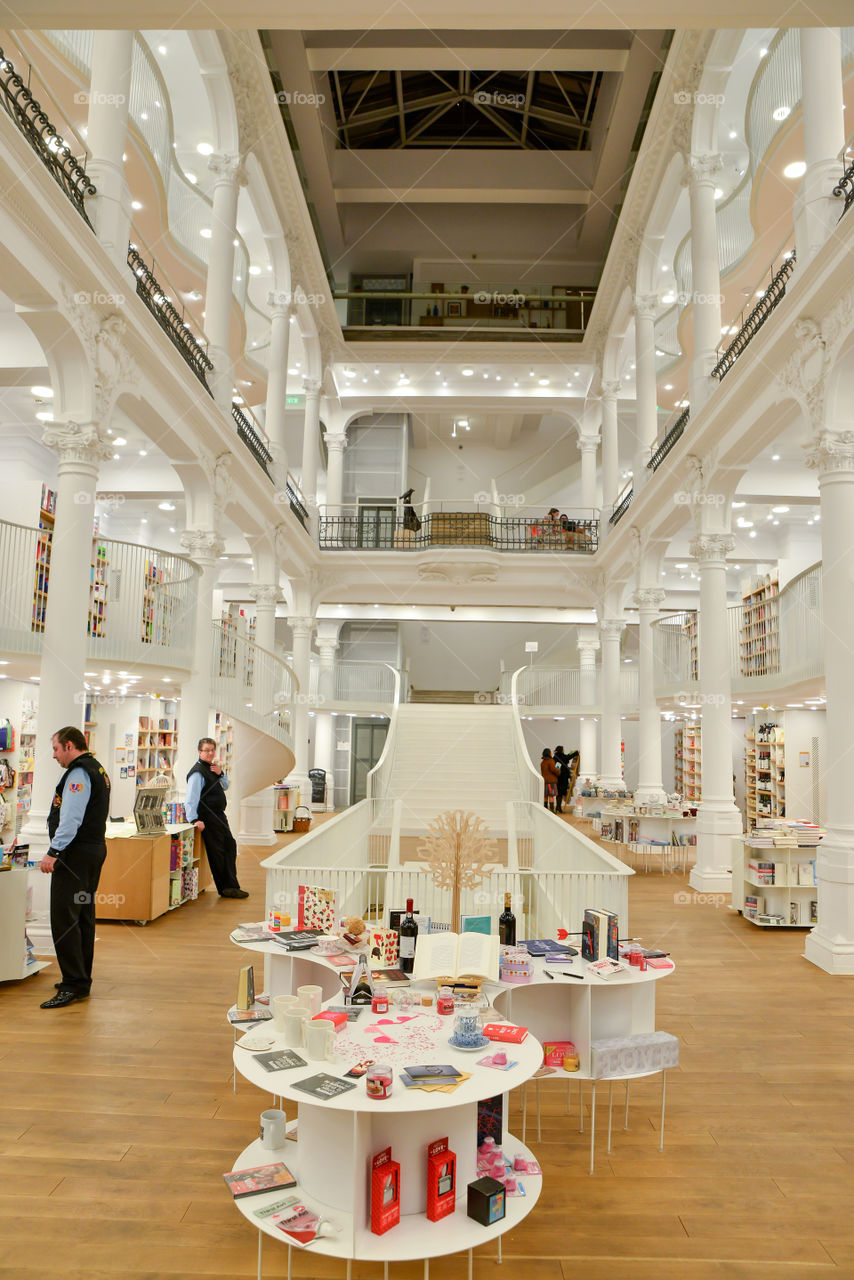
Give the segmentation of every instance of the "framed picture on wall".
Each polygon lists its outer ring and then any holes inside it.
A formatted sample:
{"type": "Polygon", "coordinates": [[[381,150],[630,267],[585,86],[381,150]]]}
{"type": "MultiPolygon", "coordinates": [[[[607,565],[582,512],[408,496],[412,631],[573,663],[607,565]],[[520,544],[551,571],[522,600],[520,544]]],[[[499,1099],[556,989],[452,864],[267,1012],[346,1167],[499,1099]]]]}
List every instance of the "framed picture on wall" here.
{"type": "Polygon", "coordinates": [[[126,763],[126,753],[125,748],[116,748],[116,764],[122,764],[126,763]]]}
{"type": "Polygon", "coordinates": [[[127,733],[124,735],[125,747],[130,747],[134,746],[135,739],[133,733],[127,733]]]}
{"type": "Polygon", "coordinates": [[[125,780],[128,776],[128,772],[126,767],[120,767],[120,778],[125,780]]]}
{"type": "Polygon", "coordinates": [[[129,765],[127,768],[127,775],[129,778],[135,776],[135,766],[129,765]]]}
{"type": "Polygon", "coordinates": [[[126,762],[129,766],[135,764],[135,750],[126,750],[126,762]]]}
{"type": "Polygon", "coordinates": [[[446,316],[449,318],[461,318],[463,314],[463,302],[458,300],[456,301],[448,301],[446,304],[446,316]]]}

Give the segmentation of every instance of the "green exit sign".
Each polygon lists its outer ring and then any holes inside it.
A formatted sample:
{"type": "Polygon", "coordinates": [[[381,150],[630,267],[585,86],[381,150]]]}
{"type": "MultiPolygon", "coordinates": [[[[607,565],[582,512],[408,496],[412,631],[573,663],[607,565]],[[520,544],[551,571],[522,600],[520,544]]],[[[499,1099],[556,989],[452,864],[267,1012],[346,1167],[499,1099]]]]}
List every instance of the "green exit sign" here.
{"type": "Polygon", "coordinates": [[[290,406],[302,406],[304,403],[304,397],[300,396],[289,396],[286,397],[286,404],[290,406]]]}

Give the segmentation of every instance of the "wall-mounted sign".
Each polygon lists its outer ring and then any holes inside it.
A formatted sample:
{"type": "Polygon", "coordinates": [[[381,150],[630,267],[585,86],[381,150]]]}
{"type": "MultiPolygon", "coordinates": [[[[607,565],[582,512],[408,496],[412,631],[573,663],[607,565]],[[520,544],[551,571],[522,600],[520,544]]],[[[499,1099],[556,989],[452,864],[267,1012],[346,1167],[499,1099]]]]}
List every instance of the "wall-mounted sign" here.
{"type": "Polygon", "coordinates": [[[810,767],[810,753],[807,751],[801,751],[799,754],[799,767],[810,767]]]}

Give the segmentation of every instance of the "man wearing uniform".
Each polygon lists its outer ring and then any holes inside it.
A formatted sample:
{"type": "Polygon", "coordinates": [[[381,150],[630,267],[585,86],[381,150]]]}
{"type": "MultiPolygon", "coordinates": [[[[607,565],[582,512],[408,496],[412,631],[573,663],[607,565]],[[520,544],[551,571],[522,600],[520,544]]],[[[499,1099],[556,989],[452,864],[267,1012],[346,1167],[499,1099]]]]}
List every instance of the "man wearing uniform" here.
{"type": "Polygon", "coordinates": [[[185,802],[186,819],[202,832],[209,865],[219,896],[226,898],[246,898],[250,895],[239,886],[236,869],[237,847],[226,816],[226,791],[229,784],[221,765],[215,760],[216,744],[212,738],[203,737],[198,742],[199,759],[187,775],[187,788],[185,802]]]}
{"type": "Polygon", "coordinates": [[[91,989],[95,931],[95,898],[102,866],[106,856],[105,833],[110,801],[110,780],[104,769],[88,750],[85,737],[78,728],[67,726],[52,736],[53,757],[65,771],[56,789],[47,823],[51,844],[40,865],[42,872],[52,875],[50,901],[51,930],[61,975],[55,996],[41,1004],[41,1008],[59,1008],[88,997],[91,989]]]}

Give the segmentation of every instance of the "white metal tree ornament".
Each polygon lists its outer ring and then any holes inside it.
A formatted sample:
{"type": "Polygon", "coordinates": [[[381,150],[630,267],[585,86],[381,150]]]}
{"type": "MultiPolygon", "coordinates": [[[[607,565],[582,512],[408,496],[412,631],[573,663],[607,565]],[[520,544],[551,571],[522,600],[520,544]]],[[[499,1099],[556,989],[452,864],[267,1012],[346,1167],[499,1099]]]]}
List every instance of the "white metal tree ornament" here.
{"type": "Polygon", "coordinates": [[[456,810],[444,812],[427,825],[429,833],[424,843],[418,847],[418,855],[429,864],[434,883],[440,888],[450,888],[452,892],[451,925],[454,930],[459,931],[461,890],[475,888],[488,873],[487,866],[497,860],[497,847],[495,839],[487,835],[488,829],[484,820],[470,812],[456,810]]]}

